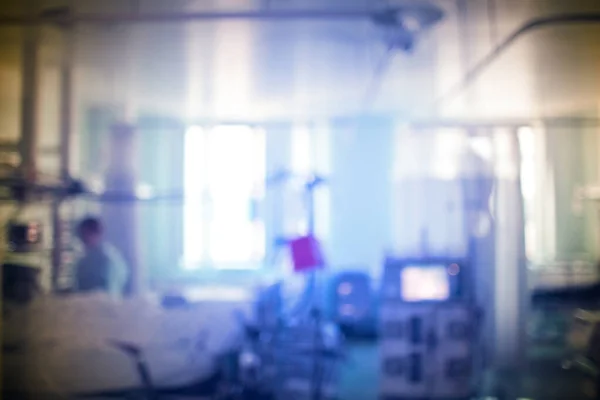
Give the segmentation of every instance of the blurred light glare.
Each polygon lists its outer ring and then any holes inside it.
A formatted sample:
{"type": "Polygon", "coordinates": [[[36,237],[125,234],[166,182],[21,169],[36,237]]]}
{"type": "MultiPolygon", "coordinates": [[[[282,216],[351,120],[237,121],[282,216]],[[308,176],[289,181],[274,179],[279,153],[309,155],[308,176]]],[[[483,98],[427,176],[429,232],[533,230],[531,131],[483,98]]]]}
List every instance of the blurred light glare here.
{"type": "Polygon", "coordinates": [[[264,193],[263,183],[265,179],[266,168],[265,161],[265,131],[246,125],[220,125],[209,129],[194,127],[189,128],[185,135],[184,164],[184,186],[185,194],[184,217],[184,254],[181,266],[187,269],[199,268],[203,263],[213,264],[216,268],[256,268],[264,256],[265,244],[264,223],[250,212],[250,206],[260,200],[264,193]]]}
{"type": "Polygon", "coordinates": [[[355,310],[353,306],[348,304],[347,304],[340,306],[340,314],[344,316],[351,316],[355,314],[355,310]]]}
{"type": "Polygon", "coordinates": [[[96,193],[100,193],[104,192],[105,188],[104,182],[99,178],[93,178],[88,180],[88,186],[91,191],[96,193]]]}
{"type": "Polygon", "coordinates": [[[485,137],[477,136],[469,139],[469,145],[472,151],[487,161],[491,160],[493,155],[493,151],[492,144],[489,138],[485,137]]]}
{"type": "Polygon", "coordinates": [[[434,175],[443,180],[449,180],[456,179],[460,172],[460,155],[464,148],[464,137],[462,133],[449,131],[437,133],[435,140],[435,154],[434,175]]]}
{"type": "Polygon", "coordinates": [[[418,18],[415,17],[410,15],[407,15],[402,17],[402,24],[404,28],[408,31],[412,33],[415,33],[421,30],[421,23],[418,18]]]}
{"type": "Polygon", "coordinates": [[[457,276],[460,271],[460,268],[458,264],[454,263],[450,265],[448,269],[448,273],[453,276],[457,276]]]}
{"type": "Polygon", "coordinates": [[[150,185],[143,183],[137,185],[135,192],[136,196],[137,197],[141,199],[148,199],[152,197],[153,195],[153,189],[150,185]]]}
{"type": "Polygon", "coordinates": [[[205,286],[203,287],[196,287],[186,290],[184,294],[187,299],[192,302],[216,300],[216,301],[233,302],[244,302],[249,301],[252,297],[251,291],[243,287],[227,286],[205,286]]]}
{"type": "Polygon", "coordinates": [[[338,294],[342,296],[347,296],[351,294],[353,289],[351,284],[347,282],[342,282],[338,287],[338,294]]]}

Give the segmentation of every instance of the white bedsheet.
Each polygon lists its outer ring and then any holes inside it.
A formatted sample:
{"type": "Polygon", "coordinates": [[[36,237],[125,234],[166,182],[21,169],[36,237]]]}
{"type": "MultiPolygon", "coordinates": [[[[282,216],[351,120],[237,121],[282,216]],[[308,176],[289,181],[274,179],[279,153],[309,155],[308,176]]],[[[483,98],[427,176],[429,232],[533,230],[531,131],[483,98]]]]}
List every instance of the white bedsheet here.
{"type": "Polygon", "coordinates": [[[68,393],[108,390],[139,386],[139,378],[131,359],[110,346],[109,340],[117,340],[132,343],[143,348],[154,382],[159,385],[180,385],[204,378],[214,372],[216,356],[230,349],[239,339],[239,326],[233,313],[237,310],[247,313],[249,304],[225,302],[200,302],[185,308],[165,310],[152,298],[141,298],[118,301],[103,294],[90,294],[62,298],[48,297],[39,299],[25,309],[11,312],[4,325],[4,344],[20,345],[22,351],[3,355],[5,379],[21,387],[17,379],[10,379],[11,375],[27,379],[22,384],[39,392],[68,393]]]}

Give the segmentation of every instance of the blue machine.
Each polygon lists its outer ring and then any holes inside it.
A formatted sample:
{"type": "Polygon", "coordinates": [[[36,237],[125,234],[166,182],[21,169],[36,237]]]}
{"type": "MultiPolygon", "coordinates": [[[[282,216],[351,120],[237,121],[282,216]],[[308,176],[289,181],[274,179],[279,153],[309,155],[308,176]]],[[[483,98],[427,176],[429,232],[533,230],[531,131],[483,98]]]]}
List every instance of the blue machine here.
{"type": "Polygon", "coordinates": [[[333,313],[334,319],[348,336],[365,336],[370,337],[375,336],[377,332],[376,313],[376,298],[375,291],[373,290],[371,277],[365,272],[355,271],[339,273],[334,279],[332,287],[333,293],[333,313]]]}

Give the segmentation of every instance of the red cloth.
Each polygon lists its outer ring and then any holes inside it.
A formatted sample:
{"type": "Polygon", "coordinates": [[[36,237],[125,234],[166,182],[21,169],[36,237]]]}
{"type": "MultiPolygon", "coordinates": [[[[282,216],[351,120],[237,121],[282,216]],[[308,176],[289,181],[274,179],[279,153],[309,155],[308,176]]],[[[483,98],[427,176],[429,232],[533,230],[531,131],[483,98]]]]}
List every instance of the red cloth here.
{"type": "Polygon", "coordinates": [[[290,243],[294,272],[304,272],[323,267],[324,266],[324,262],[320,244],[317,239],[312,236],[304,236],[291,241],[290,243]]]}

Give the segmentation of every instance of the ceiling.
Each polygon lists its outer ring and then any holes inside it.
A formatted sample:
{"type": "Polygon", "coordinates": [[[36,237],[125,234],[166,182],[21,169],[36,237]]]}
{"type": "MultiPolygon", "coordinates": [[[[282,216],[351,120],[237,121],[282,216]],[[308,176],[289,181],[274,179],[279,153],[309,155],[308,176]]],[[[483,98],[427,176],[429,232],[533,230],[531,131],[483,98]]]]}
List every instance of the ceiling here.
{"type": "MultiPolygon", "coordinates": [[[[600,74],[600,25],[543,28],[524,35],[503,52],[468,88],[440,103],[439,99],[464,78],[466,72],[515,29],[533,17],[565,12],[600,12],[600,2],[596,0],[465,0],[466,10],[455,0],[436,0],[446,12],[445,20],[421,37],[413,53],[393,52],[381,70],[377,72],[386,55],[379,31],[367,20],[274,21],[264,22],[230,21],[178,24],[140,25],[130,29],[117,25],[79,27],[75,38],[77,59],[76,80],[77,99],[82,103],[118,103],[133,113],[162,113],[192,120],[207,119],[255,120],[286,118],[313,118],[373,112],[388,112],[396,115],[419,118],[504,119],[567,116],[596,116],[599,110],[600,74]]],[[[259,7],[294,9],[351,9],[375,3],[364,0],[195,0],[130,0],[72,0],[79,12],[110,13],[137,9],[146,12],[255,9],[259,7]]],[[[57,66],[55,53],[47,52],[48,65],[57,66]]],[[[56,41],[49,36],[44,39],[50,48],[56,41]]],[[[46,5],[60,4],[62,0],[45,0],[46,5]]],[[[21,12],[16,5],[14,10],[4,9],[4,13],[21,12]]],[[[0,35],[2,41],[12,35],[0,35]]]]}

